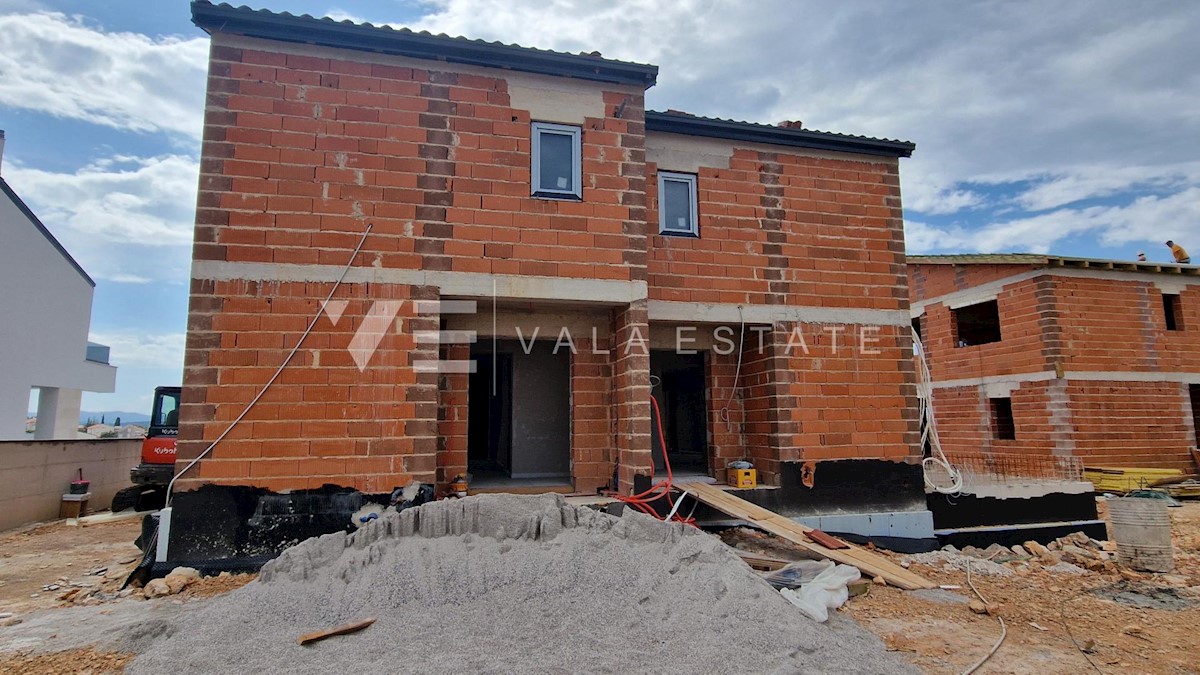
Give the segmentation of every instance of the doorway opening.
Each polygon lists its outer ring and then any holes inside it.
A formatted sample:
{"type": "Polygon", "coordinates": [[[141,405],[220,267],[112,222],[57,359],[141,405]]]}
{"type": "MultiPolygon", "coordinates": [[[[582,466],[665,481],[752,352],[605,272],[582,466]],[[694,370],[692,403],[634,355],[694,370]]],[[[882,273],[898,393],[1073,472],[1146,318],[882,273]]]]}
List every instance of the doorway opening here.
{"type": "MultiPolygon", "coordinates": [[[[666,454],[676,475],[709,475],[708,428],[706,394],[705,353],[684,354],[669,350],[650,350],[650,372],[656,384],[652,391],[662,413],[663,435],[666,441],[666,454]]],[[[657,428],[657,419],[651,418],[652,453],[656,472],[665,471],[664,452],[657,428]]]]}
{"type": "Polygon", "coordinates": [[[558,487],[570,485],[570,386],[569,349],[553,353],[553,341],[520,342],[514,339],[479,345],[471,354],[477,365],[468,382],[468,465],[473,487],[548,486],[558,487]]]}

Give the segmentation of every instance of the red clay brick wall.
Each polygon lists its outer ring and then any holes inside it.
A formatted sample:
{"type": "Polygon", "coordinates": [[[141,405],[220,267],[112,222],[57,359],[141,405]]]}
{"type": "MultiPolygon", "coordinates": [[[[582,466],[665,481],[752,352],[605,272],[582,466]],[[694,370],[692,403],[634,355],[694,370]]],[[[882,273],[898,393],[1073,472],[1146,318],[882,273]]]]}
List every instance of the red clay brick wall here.
{"type": "Polygon", "coordinates": [[[990,452],[1012,454],[1051,455],[1071,455],[1079,457],[1089,466],[1127,466],[1173,468],[1189,472],[1195,470],[1188,451],[1196,442],[1186,385],[1158,382],[1115,382],[1055,381],[1022,383],[1011,395],[1016,432],[1016,440],[994,439],[988,397],[982,387],[936,389],[935,404],[939,436],[944,450],[952,459],[956,453],[990,452]],[[1055,387],[1061,388],[1066,398],[1055,401],[1050,392],[1055,387]],[[1052,416],[1056,407],[1061,410],[1058,420],[1052,416]]]}
{"type": "MultiPolygon", "coordinates": [[[[176,486],[184,490],[202,483],[251,484],[277,490],[313,488],[329,482],[370,492],[387,491],[414,478],[432,482],[435,468],[437,374],[416,372],[413,363],[437,360],[436,350],[415,343],[410,331],[387,331],[363,371],[355,363],[349,350],[356,331],[376,303],[395,303],[399,319],[413,330],[436,330],[438,319],[414,315],[413,299],[431,299],[431,289],[396,285],[345,284],[333,296],[348,303],[337,323],[323,313],[290,363],[239,424],[176,486]]],[[[193,281],[177,461],[180,468],[215,441],[264,387],[317,314],[332,284],[229,281],[193,281]]]]}
{"type": "MultiPolygon", "coordinates": [[[[1188,448],[1196,442],[1186,385],[1166,380],[1200,372],[1200,281],[1181,292],[1183,330],[1166,330],[1161,291],[1149,278],[1130,275],[1128,279],[1107,275],[1092,277],[1048,274],[1006,285],[998,295],[1003,340],[997,343],[961,348],[953,347],[950,310],[942,304],[929,305],[921,322],[935,381],[1057,372],[1049,382],[1023,382],[1011,395],[1018,436],[1015,441],[995,440],[988,425],[990,409],[982,386],[936,390],[935,401],[939,434],[946,452],[1072,453],[1090,464],[1170,467],[1191,470],[1188,448]],[[1101,378],[1106,373],[1143,373],[1148,382],[1126,382],[1101,378]]],[[[952,274],[981,284],[992,279],[997,266],[981,266],[978,275],[952,271],[963,266],[917,265],[909,267],[914,279],[924,278],[926,297],[958,289],[947,285],[952,274]],[[936,281],[938,293],[928,292],[936,281]]]]}
{"type": "MultiPolygon", "coordinates": [[[[437,485],[449,484],[457,475],[466,473],[468,468],[469,372],[444,372],[439,375],[437,426],[437,485]]],[[[443,361],[465,362],[470,359],[470,346],[463,344],[441,345],[439,353],[443,361]]]]}
{"type": "Polygon", "coordinates": [[[919,456],[919,423],[914,405],[915,375],[911,367],[911,343],[907,327],[881,326],[868,332],[864,351],[862,327],[853,325],[818,326],[781,321],[764,339],[764,350],[759,353],[757,339],[748,343],[743,368],[745,419],[745,441],[748,454],[762,475],[763,482],[777,485],[780,462],[870,458],[910,460],[919,456]],[[804,351],[794,333],[798,328],[808,352],[804,351]]]}
{"type": "MultiPolygon", "coordinates": [[[[195,261],[343,266],[369,223],[374,226],[355,265],[393,270],[435,270],[593,279],[645,280],[645,217],[642,93],[635,88],[596,84],[608,116],[587,119],[583,126],[584,202],[530,198],[530,114],[512,107],[505,78],[428,62],[429,68],[331,50],[256,42],[261,48],[228,47],[216,36],[211,54],[194,253],[195,261]]],[[[336,298],[354,298],[336,328],[324,316],[280,379],[237,429],[179,486],[185,489],[203,481],[252,483],[275,489],[306,488],[327,482],[369,490],[388,490],[411,479],[444,479],[464,465],[456,455],[444,458],[437,476],[438,392],[436,375],[412,373],[412,359],[437,357],[412,343],[413,329],[437,330],[438,316],[410,316],[412,298],[437,299],[436,288],[346,283],[336,298]],[[389,331],[366,371],[360,374],[345,349],[375,299],[404,300],[399,330],[389,331]]],[[[255,395],[316,313],[329,285],[199,281],[193,284],[179,460],[194,458],[255,395]]],[[[459,438],[448,438],[447,450],[461,454],[459,438]]]]}
{"type": "Polygon", "coordinates": [[[921,320],[923,342],[927,348],[927,358],[935,381],[1046,371],[1053,368],[1057,351],[1052,351],[1053,322],[1058,313],[1051,277],[1041,277],[1004,287],[997,296],[1001,328],[1001,342],[957,347],[953,311],[941,303],[927,306],[921,320]]]}
{"type": "Polygon", "coordinates": [[[651,418],[647,308],[646,301],[642,300],[613,311],[613,348],[610,355],[612,374],[612,413],[616,421],[614,446],[618,469],[618,488],[623,493],[628,494],[637,475],[651,475],[653,471],[650,435],[651,418]]]}
{"type": "Polygon", "coordinates": [[[1200,372],[1200,278],[1180,294],[1183,317],[1182,330],[1167,331],[1161,290],[1148,281],[1119,282],[1114,280],[1058,277],[1056,281],[1057,300],[1061,308],[1059,323],[1064,343],[1063,360],[1069,370],[1096,371],[1135,371],[1200,372]]]}
{"type": "MultiPolygon", "coordinates": [[[[700,168],[697,187],[700,238],[650,235],[649,297],[656,300],[886,309],[907,309],[898,163],[895,159],[872,161],[841,160],[790,153],[736,149],[728,168],[700,168]]],[[[651,233],[658,233],[657,165],[649,163],[646,186],[650,206],[646,214],[651,233]]]]}
{"type": "Polygon", "coordinates": [[[961,265],[908,263],[907,268],[910,296],[913,303],[1010,277],[1034,269],[1033,265],[1003,264],[979,264],[961,265]]]}
{"type": "Polygon", "coordinates": [[[611,413],[613,396],[611,355],[602,353],[612,347],[607,337],[598,335],[596,344],[589,338],[577,340],[577,352],[571,356],[571,437],[572,471],[577,492],[592,493],[602,487],[611,486],[615,458],[613,417],[611,413]]]}
{"type": "Polygon", "coordinates": [[[1071,404],[1071,418],[1074,425],[1075,454],[1084,457],[1089,465],[1175,468],[1191,474],[1196,470],[1188,450],[1197,445],[1186,384],[1153,382],[1071,382],[1069,388],[1071,404]]]}
{"type": "MultiPolygon", "coordinates": [[[[708,444],[712,475],[720,478],[729,462],[738,460],[747,459],[749,446],[744,435],[745,411],[742,403],[745,390],[744,372],[738,372],[736,351],[724,355],[709,350],[706,359],[706,400],[708,419],[708,444]],[[739,378],[735,388],[735,378],[739,378]]],[[[735,334],[731,339],[739,340],[735,334]]]]}
{"type": "Polygon", "coordinates": [[[1015,440],[997,438],[988,394],[983,387],[974,386],[938,389],[934,392],[934,405],[938,435],[943,449],[952,459],[956,453],[989,453],[1047,455],[1056,454],[1056,440],[1061,432],[1069,434],[1069,429],[1058,429],[1051,417],[1051,398],[1046,382],[1026,382],[1010,393],[1015,427],[1015,440]]]}
{"type": "Polygon", "coordinates": [[[446,63],[427,69],[353,61],[334,50],[313,50],[330,58],[216,46],[212,48],[196,250],[197,260],[339,264],[356,243],[364,219],[376,226],[364,250],[381,267],[618,280],[643,279],[645,243],[638,223],[645,222],[642,99],[637,91],[603,91],[609,117],[588,119],[583,127],[584,202],[530,198],[530,113],[509,107],[506,79],[459,72],[446,63]],[[611,116],[628,97],[621,119],[611,116]]]}

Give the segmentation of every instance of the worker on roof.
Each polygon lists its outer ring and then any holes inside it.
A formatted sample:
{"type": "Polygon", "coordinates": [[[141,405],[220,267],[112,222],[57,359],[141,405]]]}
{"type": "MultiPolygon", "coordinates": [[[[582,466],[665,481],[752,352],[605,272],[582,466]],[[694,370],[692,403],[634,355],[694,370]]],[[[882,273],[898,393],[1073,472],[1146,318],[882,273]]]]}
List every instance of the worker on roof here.
{"type": "Polygon", "coordinates": [[[1147,261],[1147,257],[1144,251],[1139,251],[1137,254],[1137,261],[1141,262],[1145,262],[1147,261]]]}
{"type": "Polygon", "coordinates": [[[1174,243],[1172,240],[1167,240],[1165,243],[1170,249],[1174,257],[1175,262],[1181,264],[1190,264],[1190,257],[1184,248],[1174,243]]]}

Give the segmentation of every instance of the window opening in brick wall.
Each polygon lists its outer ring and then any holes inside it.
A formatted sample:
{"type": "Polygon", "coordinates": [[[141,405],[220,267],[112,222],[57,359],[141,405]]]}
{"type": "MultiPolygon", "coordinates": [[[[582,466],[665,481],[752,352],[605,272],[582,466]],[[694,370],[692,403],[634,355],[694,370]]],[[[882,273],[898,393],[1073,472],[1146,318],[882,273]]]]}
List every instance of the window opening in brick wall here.
{"type": "Polygon", "coordinates": [[[1184,330],[1182,311],[1181,298],[1179,294],[1162,293],[1165,320],[1167,330],[1176,331],[1184,330]]]}
{"type": "Polygon", "coordinates": [[[660,171],[658,175],[658,202],[660,235],[698,236],[697,175],[660,171]]]}
{"type": "Polygon", "coordinates": [[[1016,436],[1011,398],[990,398],[992,417],[993,437],[998,440],[1015,440],[1016,436]]]}
{"type": "Polygon", "coordinates": [[[998,304],[996,300],[989,301],[952,309],[956,347],[964,347],[997,342],[1001,341],[1001,331],[998,304]]]}
{"type": "Polygon", "coordinates": [[[1189,384],[1189,391],[1193,420],[1194,432],[1197,444],[1200,444],[1200,384],[1189,384]]]}
{"type": "Polygon", "coordinates": [[[922,343],[925,342],[925,337],[922,331],[922,319],[923,315],[911,318],[911,325],[918,338],[922,343]]]}
{"type": "Polygon", "coordinates": [[[563,199],[582,199],[581,144],[581,127],[539,122],[533,122],[531,126],[531,194],[537,197],[563,199]]]}

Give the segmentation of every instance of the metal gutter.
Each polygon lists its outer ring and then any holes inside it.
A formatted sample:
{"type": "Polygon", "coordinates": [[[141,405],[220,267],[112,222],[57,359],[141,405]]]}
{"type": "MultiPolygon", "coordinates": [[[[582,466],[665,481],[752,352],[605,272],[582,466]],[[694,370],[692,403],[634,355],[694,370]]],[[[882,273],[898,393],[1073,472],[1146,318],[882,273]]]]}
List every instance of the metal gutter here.
{"type": "Polygon", "coordinates": [[[842,134],[812,130],[780,127],[754,123],[703,117],[687,114],[647,111],[645,115],[647,132],[661,132],[812,149],[896,157],[909,157],[915,149],[915,144],[911,142],[842,134]]]}
{"type": "Polygon", "coordinates": [[[281,41],[387,54],[432,60],[621,84],[636,84],[648,89],[656,83],[658,66],[628,62],[593,56],[569,54],[512,45],[378,26],[259,10],[225,4],[215,5],[205,0],[194,0],[191,5],[193,23],[210,34],[220,32],[281,41]]]}

